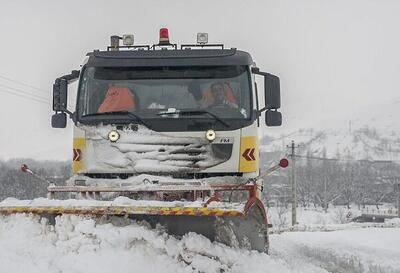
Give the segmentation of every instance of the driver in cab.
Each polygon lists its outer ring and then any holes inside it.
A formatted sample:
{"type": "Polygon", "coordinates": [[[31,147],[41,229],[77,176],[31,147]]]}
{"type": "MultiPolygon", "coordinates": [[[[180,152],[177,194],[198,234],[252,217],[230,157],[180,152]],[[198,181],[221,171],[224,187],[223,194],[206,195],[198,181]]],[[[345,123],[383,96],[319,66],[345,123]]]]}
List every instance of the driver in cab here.
{"type": "Polygon", "coordinates": [[[235,97],[231,88],[227,83],[218,82],[211,85],[210,88],[203,91],[202,101],[201,103],[203,107],[224,106],[231,108],[238,108],[237,102],[235,97]]]}

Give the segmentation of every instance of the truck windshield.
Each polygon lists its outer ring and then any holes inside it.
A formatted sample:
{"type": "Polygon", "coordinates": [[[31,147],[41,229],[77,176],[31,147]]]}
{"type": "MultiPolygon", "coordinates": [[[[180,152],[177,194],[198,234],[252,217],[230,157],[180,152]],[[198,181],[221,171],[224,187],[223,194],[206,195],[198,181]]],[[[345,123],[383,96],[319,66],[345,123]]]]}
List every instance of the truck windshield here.
{"type": "Polygon", "coordinates": [[[108,112],[128,111],[136,114],[143,120],[151,122],[152,119],[209,119],[215,117],[222,119],[249,119],[251,112],[251,88],[248,67],[244,66],[200,66],[196,67],[86,67],[81,79],[78,102],[78,115],[80,119],[91,116],[100,119],[116,119],[115,115],[107,115],[108,112]],[[93,115],[97,113],[105,113],[100,115],[93,115]],[[196,114],[190,115],[191,111],[196,114]]]}

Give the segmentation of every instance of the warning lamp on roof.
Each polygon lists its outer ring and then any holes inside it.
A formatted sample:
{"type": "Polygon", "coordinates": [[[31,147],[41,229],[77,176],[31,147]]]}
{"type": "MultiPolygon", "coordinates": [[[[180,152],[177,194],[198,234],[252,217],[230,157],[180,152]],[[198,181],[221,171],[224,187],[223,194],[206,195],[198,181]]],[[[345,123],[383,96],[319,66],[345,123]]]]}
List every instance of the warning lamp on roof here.
{"type": "Polygon", "coordinates": [[[125,34],[124,36],[123,34],[122,41],[123,39],[123,44],[126,46],[132,46],[134,43],[134,35],[132,34],[125,34]]]}
{"type": "Polygon", "coordinates": [[[197,44],[202,45],[207,44],[208,42],[208,33],[197,33],[197,44]]]}
{"type": "Polygon", "coordinates": [[[167,28],[161,28],[159,34],[159,45],[170,45],[169,38],[169,33],[167,28]]]}

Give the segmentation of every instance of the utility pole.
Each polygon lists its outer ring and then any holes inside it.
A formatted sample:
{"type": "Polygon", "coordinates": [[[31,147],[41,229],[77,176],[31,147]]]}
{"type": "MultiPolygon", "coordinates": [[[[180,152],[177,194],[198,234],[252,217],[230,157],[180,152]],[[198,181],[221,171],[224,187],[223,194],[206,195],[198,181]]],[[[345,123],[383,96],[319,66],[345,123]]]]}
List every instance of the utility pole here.
{"type": "MultiPolygon", "coordinates": [[[[328,180],[327,177],[327,171],[326,160],[323,160],[323,171],[322,169],[323,177],[324,188],[323,197],[324,199],[323,204],[324,212],[327,213],[328,208],[327,185],[328,180]]],[[[324,147],[323,152],[323,158],[326,159],[326,150],[324,147]]]]}
{"type": "Polygon", "coordinates": [[[295,153],[295,149],[299,147],[299,145],[295,146],[295,143],[292,139],[291,145],[286,147],[291,149],[290,157],[291,159],[291,172],[290,176],[291,192],[292,215],[292,226],[296,225],[297,223],[297,215],[296,211],[297,207],[297,185],[295,177],[295,157],[296,157],[295,153]]]}
{"type": "Polygon", "coordinates": [[[400,182],[397,182],[396,187],[397,185],[396,189],[397,187],[397,215],[400,219],[400,182]]]}

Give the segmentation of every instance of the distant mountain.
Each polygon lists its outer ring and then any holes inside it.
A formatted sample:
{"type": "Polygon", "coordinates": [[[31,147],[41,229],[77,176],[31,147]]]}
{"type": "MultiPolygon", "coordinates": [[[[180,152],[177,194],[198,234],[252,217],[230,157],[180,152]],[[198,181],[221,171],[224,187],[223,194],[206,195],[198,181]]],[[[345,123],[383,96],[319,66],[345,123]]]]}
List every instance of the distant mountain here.
{"type": "Polygon", "coordinates": [[[370,160],[387,160],[400,161],[400,132],[393,131],[389,133],[380,131],[378,129],[366,126],[350,130],[325,130],[301,129],[291,133],[278,136],[264,136],[261,141],[260,152],[277,152],[287,150],[287,145],[290,145],[293,139],[296,145],[298,144],[297,154],[321,157],[345,159],[370,160]]]}
{"type": "Polygon", "coordinates": [[[322,124],[317,125],[313,128],[299,129],[279,134],[267,134],[261,139],[260,150],[263,153],[284,153],[288,152],[287,145],[290,145],[292,140],[297,144],[301,145],[296,150],[297,154],[318,157],[363,160],[379,160],[400,161],[400,98],[396,98],[389,101],[382,102],[375,105],[354,109],[354,113],[343,116],[337,115],[333,120],[327,120],[322,124]]]}

